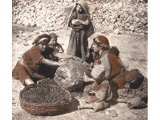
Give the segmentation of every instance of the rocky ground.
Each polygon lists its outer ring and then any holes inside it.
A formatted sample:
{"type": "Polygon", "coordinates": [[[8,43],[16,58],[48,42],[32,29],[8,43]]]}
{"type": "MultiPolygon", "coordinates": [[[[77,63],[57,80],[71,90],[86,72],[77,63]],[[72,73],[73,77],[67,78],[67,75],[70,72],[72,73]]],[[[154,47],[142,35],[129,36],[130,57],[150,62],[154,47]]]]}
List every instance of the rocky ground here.
{"type": "MultiPolygon", "coordinates": [[[[103,32],[119,34],[130,33],[147,34],[148,30],[147,31],[148,26],[147,15],[147,9],[148,5],[145,0],[86,0],[90,9],[91,18],[97,31],[99,32],[103,32]]],[[[58,30],[63,28],[67,28],[67,25],[68,17],[73,6],[76,0],[26,0],[28,1],[20,0],[12,0],[13,12],[13,23],[16,24],[21,24],[27,26],[32,26],[43,27],[43,29],[52,30],[58,30]]]]}
{"type": "MultiPolygon", "coordinates": [[[[147,77],[147,25],[148,27],[147,18],[147,5],[146,0],[88,0],[91,16],[95,25],[96,31],[101,32],[107,36],[112,46],[117,46],[120,51],[120,56],[123,62],[127,69],[131,69],[135,68],[140,69],[143,75],[147,77]]],[[[54,32],[59,35],[58,42],[61,43],[66,53],[66,51],[71,30],[72,29],[67,29],[66,25],[69,12],[74,4],[74,0],[31,0],[26,1],[22,0],[12,0],[13,6],[13,34],[12,38],[13,42],[12,53],[12,67],[14,67],[16,63],[24,52],[30,48],[34,38],[41,33],[47,33],[54,32]]],[[[76,111],[62,115],[46,117],[38,116],[34,116],[27,113],[20,107],[19,98],[19,93],[23,88],[19,81],[13,80],[12,83],[13,88],[12,97],[12,114],[13,120],[92,120],[90,119],[97,120],[147,120],[147,108],[138,110],[130,110],[126,104],[121,103],[114,105],[107,109],[96,113],[92,110],[84,110],[76,111]]]]}
{"type": "MultiPolygon", "coordinates": [[[[90,119],[99,120],[146,120],[147,118],[147,108],[139,110],[130,110],[127,106],[126,104],[121,103],[114,105],[107,109],[96,113],[92,110],[84,110],[76,111],[62,115],[47,117],[34,116],[27,113],[22,109],[21,109],[19,101],[19,93],[23,88],[19,81],[13,80],[12,106],[13,108],[13,120],[66,120],[92,120],[90,119]]],[[[112,46],[116,46],[119,48],[120,52],[120,56],[127,69],[129,69],[136,68],[141,70],[143,74],[143,75],[147,76],[147,39],[145,36],[141,35],[121,35],[107,34],[108,37],[112,46]]],[[[37,28],[31,28],[19,26],[14,25],[13,28],[13,64],[12,62],[13,66],[14,67],[17,61],[23,53],[31,47],[31,44],[33,39],[38,33],[42,33],[43,32],[47,33],[47,31],[42,31],[41,29],[37,28]]],[[[60,36],[58,41],[60,42],[65,49],[67,48],[70,31],[71,30],[61,30],[57,31],[54,31],[60,36]]]]}

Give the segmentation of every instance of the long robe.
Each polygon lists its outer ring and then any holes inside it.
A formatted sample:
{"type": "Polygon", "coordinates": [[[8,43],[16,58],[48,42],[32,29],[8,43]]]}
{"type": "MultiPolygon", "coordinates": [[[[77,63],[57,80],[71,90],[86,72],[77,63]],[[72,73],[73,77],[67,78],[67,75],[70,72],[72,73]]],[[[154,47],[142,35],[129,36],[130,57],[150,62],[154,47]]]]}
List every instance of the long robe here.
{"type": "Polygon", "coordinates": [[[82,58],[82,60],[87,60],[87,57],[89,57],[88,41],[88,37],[94,33],[94,29],[91,21],[90,18],[88,10],[88,7],[85,2],[78,2],[77,4],[80,4],[84,11],[84,12],[80,14],[81,13],[76,12],[76,5],[74,7],[69,18],[68,27],[72,27],[72,29],[71,33],[68,47],[67,52],[67,54],[74,56],[76,56],[82,58]],[[89,24],[87,25],[72,25],[71,21],[74,19],[79,19],[84,21],[88,19],[89,20],[89,24]]]}

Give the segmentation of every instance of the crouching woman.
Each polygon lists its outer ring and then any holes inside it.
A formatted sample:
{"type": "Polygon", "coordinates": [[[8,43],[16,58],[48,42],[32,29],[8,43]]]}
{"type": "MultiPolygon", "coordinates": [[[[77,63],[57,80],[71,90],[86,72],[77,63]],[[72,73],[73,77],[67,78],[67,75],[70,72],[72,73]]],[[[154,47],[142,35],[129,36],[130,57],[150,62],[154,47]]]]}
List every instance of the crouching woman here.
{"type": "Polygon", "coordinates": [[[21,82],[24,86],[32,84],[34,84],[39,80],[47,78],[53,78],[55,70],[57,69],[57,67],[64,63],[56,61],[53,61],[54,56],[55,57],[67,57],[61,53],[57,53],[52,50],[54,49],[50,49],[48,46],[49,41],[50,43],[51,37],[51,36],[47,34],[42,34],[38,36],[37,36],[33,43],[32,42],[33,47],[32,47],[22,55],[21,59],[18,61],[14,68],[12,72],[12,76],[13,78],[21,81],[21,82]]]}
{"type": "Polygon", "coordinates": [[[86,99],[86,103],[89,103],[84,105],[79,106],[79,109],[81,109],[89,107],[95,110],[96,111],[98,111],[106,108],[109,107],[109,103],[115,102],[117,97],[117,94],[115,94],[117,89],[111,83],[112,78],[121,73],[125,72],[125,68],[124,68],[122,63],[118,56],[119,55],[119,51],[114,47],[111,48],[108,39],[104,36],[100,35],[93,39],[93,42],[91,48],[94,54],[94,63],[93,68],[91,73],[92,77],[90,79],[89,77],[85,75],[84,77],[84,81],[87,82],[93,81],[93,82],[90,86],[86,86],[88,87],[88,90],[83,91],[87,94],[84,95],[84,99],[86,99]]]}

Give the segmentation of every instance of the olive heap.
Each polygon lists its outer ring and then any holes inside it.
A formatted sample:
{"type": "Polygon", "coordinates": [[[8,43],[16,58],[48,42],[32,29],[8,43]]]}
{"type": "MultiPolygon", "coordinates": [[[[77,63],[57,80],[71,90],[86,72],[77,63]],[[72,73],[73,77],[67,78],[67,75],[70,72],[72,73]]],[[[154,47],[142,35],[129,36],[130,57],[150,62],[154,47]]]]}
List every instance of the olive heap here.
{"type": "Polygon", "coordinates": [[[37,103],[42,104],[49,103],[62,102],[60,101],[68,102],[69,100],[69,94],[66,94],[66,91],[62,89],[58,86],[57,85],[47,86],[38,85],[31,87],[28,89],[23,91],[23,94],[21,94],[21,99],[25,99],[28,102],[33,103],[37,103]]]}

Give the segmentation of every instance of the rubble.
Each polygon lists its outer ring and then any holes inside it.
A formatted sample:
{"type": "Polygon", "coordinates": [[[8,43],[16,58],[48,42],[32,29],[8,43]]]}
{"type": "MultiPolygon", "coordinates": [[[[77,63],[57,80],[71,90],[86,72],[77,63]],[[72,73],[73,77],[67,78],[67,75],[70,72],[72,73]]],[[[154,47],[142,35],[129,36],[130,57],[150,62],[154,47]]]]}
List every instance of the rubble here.
{"type": "MultiPolygon", "coordinates": [[[[104,31],[107,33],[111,33],[120,34],[130,33],[147,34],[148,23],[147,18],[147,4],[146,0],[129,0],[131,1],[123,0],[110,0],[112,1],[105,0],[99,1],[101,0],[88,0],[87,2],[89,6],[90,10],[91,18],[93,21],[95,28],[95,30],[99,32],[104,31]],[[114,27],[109,27],[109,26],[113,26],[114,27]]],[[[75,2],[76,1],[70,0],[63,1],[57,0],[53,0],[55,1],[50,0],[44,1],[46,0],[36,0],[32,1],[14,0],[12,6],[13,4],[13,24],[17,24],[34,27],[40,27],[44,29],[53,28],[56,30],[67,28],[67,25],[68,17],[73,6],[75,2]]]]}

